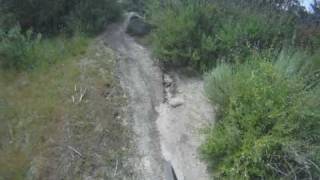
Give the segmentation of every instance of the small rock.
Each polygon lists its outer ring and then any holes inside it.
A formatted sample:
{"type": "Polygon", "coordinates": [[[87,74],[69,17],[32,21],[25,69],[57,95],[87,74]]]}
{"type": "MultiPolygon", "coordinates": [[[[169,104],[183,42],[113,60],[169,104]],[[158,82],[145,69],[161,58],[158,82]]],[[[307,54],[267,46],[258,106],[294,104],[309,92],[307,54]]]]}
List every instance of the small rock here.
{"type": "Polygon", "coordinates": [[[164,83],[166,87],[168,87],[172,85],[173,81],[173,80],[169,75],[165,74],[164,77],[164,83]]]}
{"type": "Polygon", "coordinates": [[[182,98],[176,97],[169,100],[169,102],[170,106],[174,108],[178,107],[184,104],[184,100],[182,98]]]}

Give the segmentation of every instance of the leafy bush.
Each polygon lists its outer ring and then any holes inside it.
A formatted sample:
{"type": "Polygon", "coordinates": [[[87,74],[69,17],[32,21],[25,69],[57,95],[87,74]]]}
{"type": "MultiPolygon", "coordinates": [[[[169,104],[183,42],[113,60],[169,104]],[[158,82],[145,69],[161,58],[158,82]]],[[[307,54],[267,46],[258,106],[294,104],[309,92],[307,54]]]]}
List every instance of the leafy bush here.
{"type": "Polygon", "coordinates": [[[67,18],[69,27],[72,30],[77,29],[75,30],[80,30],[82,32],[97,33],[101,31],[105,28],[106,25],[120,17],[121,13],[121,8],[119,3],[115,0],[81,0],[76,4],[74,5],[74,9],[67,18]]]}
{"type": "Polygon", "coordinates": [[[312,5],[313,13],[308,13],[304,14],[300,20],[300,22],[297,27],[296,44],[299,46],[312,51],[319,49],[320,49],[320,1],[314,1],[314,4],[312,5]]]}
{"type": "Polygon", "coordinates": [[[35,39],[31,36],[33,35],[31,30],[27,31],[24,35],[21,31],[21,29],[18,25],[7,32],[0,32],[0,59],[1,65],[7,68],[15,68],[19,69],[22,68],[26,68],[30,65],[33,64],[32,60],[34,60],[27,56],[29,56],[29,55],[36,45],[40,42],[41,36],[39,36],[35,39]]]}
{"type": "Polygon", "coordinates": [[[301,24],[297,29],[297,33],[296,44],[301,47],[312,51],[316,50],[320,48],[320,26],[315,24],[301,24]]]}
{"type": "Polygon", "coordinates": [[[25,69],[33,69],[38,66],[53,64],[60,60],[62,60],[71,56],[83,53],[88,43],[88,39],[83,35],[79,34],[75,34],[73,38],[60,37],[48,39],[42,39],[40,34],[36,35],[30,30],[25,33],[23,33],[20,27],[16,26],[7,32],[3,31],[0,31],[0,63],[3,68],[10,69],[15,69],[20,70],[25,69]]]}
{"type": "Polygon", "coordinates": [[[75,27],[70,25],[81,24],[82,30],[88,31],[91,33],[99,31],[103,28],[103,26],[113,20],[120,15],[120,6],[116,0],[57,0],[53,1],[43,0],[3,0],[3,15],[12,14],[15,21],[21,25],[22,29],[34,28],[35,32],[48,33],[57,33],[67,28],[69,29],[75,27]]]}
{"type": "Polygon", "coordinates": [[[270,56],[253,55],[244,64],[236,65],[221,64],[206,76],[206,89],[208,96],[219,109],[220,116],[216,124],[206,131],[206,140],[201,148],[202,156],[208,163],[215,177],[219,179],[311,179],[320,177],[320,110],[320,83],[319,79],[320,69],[318,57],[311,58],[306,55],[299,53],[292,55],[283,52],[276,61],[270,60],[270,56]]]}
{"type": "Polygon", "coordinates": [[[137,12],[143,14],[145,13],[145,8],[146,8],[145,6],[149,3],[146,3],[150,0],[125,0],[123,3],[124,8],[128,11],[130,12],[131,11],[137,12]]]}
{"type": "Polygon", "coordinates": [[[224,59],[229,61],[250,55],[252,50],[261,50],[276,46],[280,47],[286,44],[286,40],[290,40],[294,32],[295,18],[290,12],[275,9],[249,5],[249,3],[236,3],[233,1],[222,2],[194,1],[177,1],[181,3],[164,4],[157,4],[164,7],[153,10],[153,14],[159,18],[151,18],[157,27],[153,40],[154,44],[155,53],[159,58],[165,62],[191,65],[203,71],[210,69],[216,64],[217,59],[224,59]]]}
{"type": "Polygon", "coordinates": [[[156,54],[163,60],[167,62],[171,62],[181,64],[189,64],[199,68],[208,66],[213,62],[208,61],[211,56],[212,51],[214,51],[213,42],[213,37],[211,37],[214,23],[217,20],[213,14],[218,11],[214,6],[203,3],[198,4],[187,4],[177,9],[168,9],[164,14],[160,21],[154,36],[153,40],[155,47],[154,49],[156,54]]]}

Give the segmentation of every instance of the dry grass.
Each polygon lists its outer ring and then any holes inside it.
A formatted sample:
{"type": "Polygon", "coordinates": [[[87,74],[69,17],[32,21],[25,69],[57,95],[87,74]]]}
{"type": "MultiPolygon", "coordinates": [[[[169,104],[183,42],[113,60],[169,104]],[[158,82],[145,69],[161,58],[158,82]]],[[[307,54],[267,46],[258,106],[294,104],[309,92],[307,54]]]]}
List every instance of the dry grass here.
{"type": "Polygon", "coordinates": [[[106,178],[115,176],[114,171],[116,162],[120,172],[123,166],[122,160],[128,151],[129,141],[129,132],[122,124],[123,113],[121,109],[126,101],[113,75],[114,63],[114,57],[111,50],[106,49],[100,42],[99,45],[92,46],[84,57],[75,56],[51,66],[46,66],[31,72],[18,73],[5,71],[0,73],[0,119],[1,123],[0,130],[0,179],[69,179],[90,177],[97,178],[106,178]]]}

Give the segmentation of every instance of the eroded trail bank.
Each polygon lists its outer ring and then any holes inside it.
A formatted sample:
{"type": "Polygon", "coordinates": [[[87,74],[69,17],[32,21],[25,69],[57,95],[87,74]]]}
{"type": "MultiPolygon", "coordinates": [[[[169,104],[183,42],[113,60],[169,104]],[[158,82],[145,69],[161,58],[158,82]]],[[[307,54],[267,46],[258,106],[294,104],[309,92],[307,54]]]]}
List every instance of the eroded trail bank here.
{"type": "Polygon", "coordinates": [[[188,78],[173,72],[168,74],[164,74],[156,63],[152,59],[149,50],[135,42],[134,38],[128,36],[125,32],[125,25],[115,24],[109,27],[105,34],[105,44],[117,52],[118,60],[118,73],[122,87],[127,93],[129,101],[128,104],[128,111],[127,124],[132,127],[136,135],[135,138],[136,154],[131,160],[137,172],[134,179],[157,180],[161,180],[166,179],[165,161],[169,161],[175,170],[179,180],[204,180],[209,179],[204,166],[200,161],[197,154],[197,148],[201,142],[199,133],[199,129],[209,122],[213,116],[212,109],[207,100],[203,95],[203,83],[201,79],[195,78],[188,78]]]}

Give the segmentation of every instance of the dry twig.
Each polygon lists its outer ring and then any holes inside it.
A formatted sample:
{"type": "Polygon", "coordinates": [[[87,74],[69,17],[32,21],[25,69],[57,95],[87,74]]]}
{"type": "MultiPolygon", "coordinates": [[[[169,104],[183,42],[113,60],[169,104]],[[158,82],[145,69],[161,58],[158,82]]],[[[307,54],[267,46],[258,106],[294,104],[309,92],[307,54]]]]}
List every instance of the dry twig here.
{"type": "Polygon", "coordinates": [[[87,91],[86,87],[82,92],[82,87],[80,90],[80,94],[79,103],[78,101],[79,105],[82,101],[87,92],[87,91]]]}
{"type": "Polygon", "coordinates": [[[118,159],[116,162],[116,166],[114,174],[114,178],[116,176],[118,167],[118,159]]]}
{"type": "Polygon", "coordinates": [[[81,157],[83,157],[81,153],[77,150],[71,146],[67,146],[68,148],[81,157]]]}

